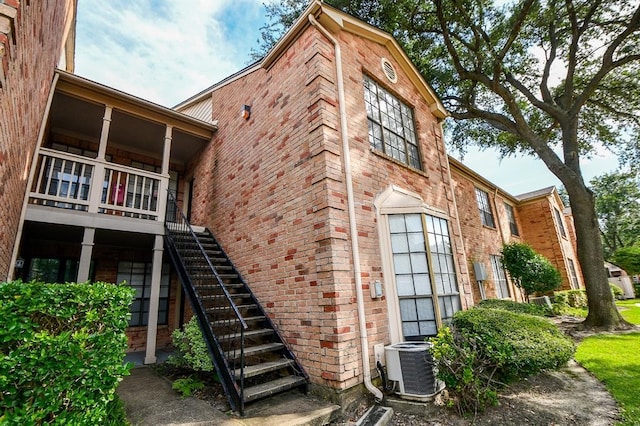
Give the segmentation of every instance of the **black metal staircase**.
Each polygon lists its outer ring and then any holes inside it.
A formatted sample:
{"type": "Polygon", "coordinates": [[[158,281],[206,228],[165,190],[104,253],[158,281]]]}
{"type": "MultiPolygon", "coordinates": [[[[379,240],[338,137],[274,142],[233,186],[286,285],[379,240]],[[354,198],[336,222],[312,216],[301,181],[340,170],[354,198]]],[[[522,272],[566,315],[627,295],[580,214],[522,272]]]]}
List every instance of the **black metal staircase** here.
{"type": "Polygon", "coordinates": [[[233,264],[209,231],[195,232],[176,205],[171,193],[168,199],[168,212],[165,227],[165,242],[172,261],[203,332],[208,348],[232,409],[243,415],[245,403],[297,387],[308,387],[308,377],[233,264]]]}

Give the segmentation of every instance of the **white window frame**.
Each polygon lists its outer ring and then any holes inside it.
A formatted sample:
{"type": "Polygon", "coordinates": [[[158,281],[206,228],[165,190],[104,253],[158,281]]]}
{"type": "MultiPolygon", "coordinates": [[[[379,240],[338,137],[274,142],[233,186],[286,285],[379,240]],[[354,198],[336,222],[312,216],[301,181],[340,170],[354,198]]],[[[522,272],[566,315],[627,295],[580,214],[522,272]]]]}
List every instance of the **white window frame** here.
{"type": "Polygon", "coordinates": [[[496,293],[496,297],[500,299],[511,299],[511,291],[504,267],[502,264],[502,257],[499,255],[490,255],[490,262],[491,262],[494,280],[494,286],[496,293]],[[506,295],[503,294],[503,290],[506,290],[506,295]]]}
{"type": "Polygon", "coordinates": [[[363,77],[363,83],[369,131],[369,138],[371,149],[380,152],[389,157],[412,168],[419,170],[423,169],[419,141],[415,121],[413,109],[397,96],[386,89],[366,74],[363,77]],[[382,107],[383,104],[391,107],[391,112],[382,107]],[[376,89],[371,91],[370,86],[376,89]]]}
{"type": "Polygon", "coordinates": [[[488,192],[475,186],[475,192],[477,204],[482,225],[491,228],[496,228],[496,222],[488,192]]]}
{"type": "MultiPolygon", "coordinates": [[[[382,268],[384,279],[384,284],[388,314],[390,339],[392,344],[405,341],[402,326],[402,320],[400,312],[400,306],[393,264],[393,251],[391,245],[391,237],[388,216],[395,214],[422,214],[424,224],[424,216],[427,215],[446,220],[451,244],[453,264],[456,275],[457,292],[460,309],[464,309],[466,303],[460,290],[460,271],[451,229],[451,219],[446,212],[427,205],[418,194],[405,190],[394,185],[392,185],[374,199],[378,226],[382,268]]],[[[434,311],[438,329],[442,327],[442,318],[436,292],[434,292],[434,311]]],[[[430,269],[431,279],[435,286],[432,267],[430,269]]],[[[424,229],[425,237],[428,243],[428,230],[424,229]]]]}

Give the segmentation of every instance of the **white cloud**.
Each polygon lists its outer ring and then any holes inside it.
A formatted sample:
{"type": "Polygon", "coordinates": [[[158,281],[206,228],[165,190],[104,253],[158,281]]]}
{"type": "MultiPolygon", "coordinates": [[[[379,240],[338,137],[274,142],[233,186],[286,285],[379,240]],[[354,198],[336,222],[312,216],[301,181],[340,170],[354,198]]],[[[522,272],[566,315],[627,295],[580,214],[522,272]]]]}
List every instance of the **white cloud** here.
{"type": "Polygon", "coordinates": [[[94,0],[79,1],[76,59],[76,72],[80,75],[115,88],[166,106],[172,106],[242,68],[249,62],[249,50],[254,46],[264,19],[264,10],[260,0],[185,0],[174,2],[161,0],[129,1],[116,0],[107,2],[94,0]]]}

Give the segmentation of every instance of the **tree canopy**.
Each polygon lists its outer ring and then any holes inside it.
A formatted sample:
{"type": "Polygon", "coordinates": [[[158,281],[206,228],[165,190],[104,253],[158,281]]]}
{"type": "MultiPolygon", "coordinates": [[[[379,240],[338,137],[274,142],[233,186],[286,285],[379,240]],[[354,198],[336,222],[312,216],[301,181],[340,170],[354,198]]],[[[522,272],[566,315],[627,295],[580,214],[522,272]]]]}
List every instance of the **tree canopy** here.
{"type": "Polygon", "coordinates": [[[619,249],[613,253],[612,260],[615,264],[625,270],[628,274],[632,275],[636,275],[640,274],[640,247],[634,246],[624,247],[619,249]]]}
{"type": "MultiPolygon", "coordinates": [[[[567,191],[574,217],[579,259],[587,287],[590,311],[584,325],[611,328],[625,323],[616,308],[608,286],[593,193],[584,182],[580,160],[591,155],[602,145],[615,150],[630,164],[637,164],[640,121],[640,2],[624,0],[523,0],[500,2],[489,0],[326,0],[330,4],[390,33],[398,40],[424,77],[433,87],[454,120],[447,125],[448,141],[460,150],[471,144],[498,149],[503,155],[526,154],[536,155],[563,184],[567,191]]],[[[307,4],[306,0],[271,0],[269,16],[281,24],[281,30],[307,4]]],[[[278,36],[264,39],[263,51],[278,36]]],[[[273,35],[277,28],[266,26],[262,29],[273,35]]]]}
{"type": "Polygon", "coordinates": [[[640,189],[635,173],[625,172],[615,172],[600,176],[591,180],[590,185],[596,196],[595,205],[602,237],[604,254],[606,259],[610,259],[614,252],[622,248],[633,246],[640,243],[640,189]]]}

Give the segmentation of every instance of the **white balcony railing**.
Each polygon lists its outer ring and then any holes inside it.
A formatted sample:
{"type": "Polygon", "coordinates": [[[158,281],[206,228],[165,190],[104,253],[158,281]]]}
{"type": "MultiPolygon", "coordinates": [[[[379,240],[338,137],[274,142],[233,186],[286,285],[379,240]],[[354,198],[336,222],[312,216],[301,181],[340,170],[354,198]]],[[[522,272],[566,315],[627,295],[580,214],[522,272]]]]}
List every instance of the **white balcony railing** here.
{"type": "Polygon", "coordinates": [[[158,198],[162,191],[166,192],[168,178],[158,174],[50,149],[41,147],[34,181],[29,196],[29,203],[82,211],[153,220],[164,220],[164,207],[167,201],[158,198]]]}

